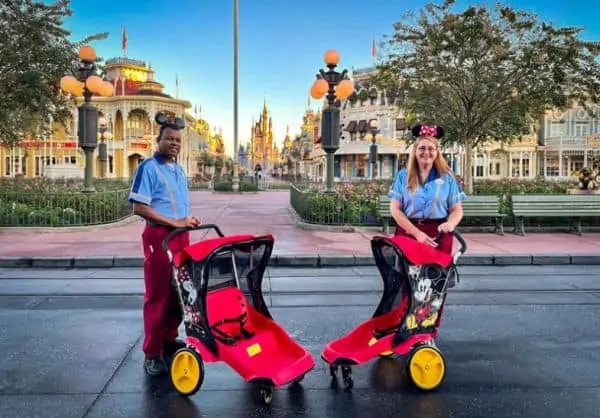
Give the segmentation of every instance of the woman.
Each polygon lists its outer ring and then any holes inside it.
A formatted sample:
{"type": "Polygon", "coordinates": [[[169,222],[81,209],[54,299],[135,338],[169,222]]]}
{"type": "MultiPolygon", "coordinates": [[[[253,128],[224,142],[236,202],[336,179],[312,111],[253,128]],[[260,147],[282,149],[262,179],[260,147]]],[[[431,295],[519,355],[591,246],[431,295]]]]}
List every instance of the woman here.
{"type": "Polygon", "coordinates": [[[439,140],[444,134],[443,128],[438,126],[417,125],[411,129],[412,133],[417,139],[411,152],[407,166],[398,173],[394,183],[388,194],[391,200],[391,213],[397,224],[395,235],[405,235],[414,237],[419,242],[428,244],[448,253],[452,252],[453,236],[447,232],[452,232],[463,218],[462,202],[466,197],[454,175],[440,152],[439,140]],[[447,233],[441,236],[439,244],[434,239],[440,232],[447,233]]]}

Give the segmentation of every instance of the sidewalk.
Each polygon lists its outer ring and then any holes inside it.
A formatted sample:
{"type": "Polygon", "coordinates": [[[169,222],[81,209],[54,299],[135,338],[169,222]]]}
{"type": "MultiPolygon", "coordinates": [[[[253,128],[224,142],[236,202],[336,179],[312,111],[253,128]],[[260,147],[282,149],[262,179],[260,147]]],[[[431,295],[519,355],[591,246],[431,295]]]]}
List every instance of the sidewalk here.
{"type": "MultiPolygon", "coordinates": [[[[249,233],[256,234],[272,233],[275,238],[274,254],[282,260],[300,255],[325,258],[358,256],[363,259],[371,257],[369,239],[382,233],[364,230],[351,233],[300,229],[295,225],[289,211],[289,195],[288,191],[241,195],[225,194],[215,194],[201,191],[192,193],[191,202],[193,214],[201,218],[203,222],[217,224],[225,234],[249,233]]],[[[144,224],[136,220],[123,225],[93,228],[85,228],[75,231],[47,230],[5,229],[0,232],[0,258],[48,257],[73,258],[96,258],[100,257],[141,258],[141,244],[140,235],[144,224]]],[[[581,236],[564,233],[532,233],[523,237],[508,232],[503,236],[487,233],[463,234],[469,246],[467,255],[472,256],[536,256],[559,255],[567,257],[582,255],[600,257],[600,233],[588,233],[581,236]]],[[[198,240],[208,233],[203,231],[192,234],[192,240],[198,240]]]]}

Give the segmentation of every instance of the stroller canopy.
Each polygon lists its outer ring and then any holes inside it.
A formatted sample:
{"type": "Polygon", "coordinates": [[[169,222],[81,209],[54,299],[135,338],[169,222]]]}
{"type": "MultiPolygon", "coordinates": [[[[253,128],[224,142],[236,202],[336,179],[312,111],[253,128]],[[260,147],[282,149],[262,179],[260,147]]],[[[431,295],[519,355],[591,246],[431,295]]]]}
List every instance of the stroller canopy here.
{"type": "Polygon", "coordinates": [[[222,247],[238,243],[242,244],[250,242],[256,239],[273,239],[272,235],[258,236],[245,234],[243,235],[234,235],[207,239],[190,245],[178,253],[174,255],[174,264],[180,266],[190,258],[195,262],[199,262],[204,260],[215,251],[222,247]]]}
{"type": "Polygon", "coordinates": [[[453,255],[441,251],[427,244],[421,243],[412,238],[404,236],[396,236],[394,237],[381,237],[382,240],[386,241],[399,249],[409,263],[415,265],[429,265],[433,264],[438,265],[443,268],[448,268],[451,264],[453,260],[453,255]]]}

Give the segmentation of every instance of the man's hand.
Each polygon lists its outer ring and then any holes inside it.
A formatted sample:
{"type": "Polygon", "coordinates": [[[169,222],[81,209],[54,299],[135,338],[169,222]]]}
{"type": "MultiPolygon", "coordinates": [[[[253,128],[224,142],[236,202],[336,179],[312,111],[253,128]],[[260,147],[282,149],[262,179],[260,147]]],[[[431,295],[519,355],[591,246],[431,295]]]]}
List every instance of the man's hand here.
{"type": "Polygon", "coordinates": [[[184,218],[176,220],[174,223],[176,228],[188,228],[195,227],[201,224],[201,222],[198,218],[191,216],[189,216],[184,218]]]}

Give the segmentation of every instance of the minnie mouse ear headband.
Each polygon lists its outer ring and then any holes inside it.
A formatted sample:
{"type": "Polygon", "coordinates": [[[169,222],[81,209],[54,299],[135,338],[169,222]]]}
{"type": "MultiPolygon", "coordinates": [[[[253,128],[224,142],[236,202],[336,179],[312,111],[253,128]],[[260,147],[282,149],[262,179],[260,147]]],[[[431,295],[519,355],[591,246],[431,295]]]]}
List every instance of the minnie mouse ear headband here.
{"type": "Polygon", "coordinates": [[[421,124],[415,126],[411,128],[412,135],[416,138],[420,137],[425,136],[433,137],[437,139],[441,139],[444,135],[444,130],[442,127],[435,125],[419,125],[421,124]]]}
{"type": "Polygon", "coordinates": [[[167,128],[175,129],[176,130],[182,130],[185,126],[185,122],[182,118],[176,117],[175,118],[168,116],[163,113],[158,113],[155,117],[155,121],[160,127],[161,131],[167,128]]]}

